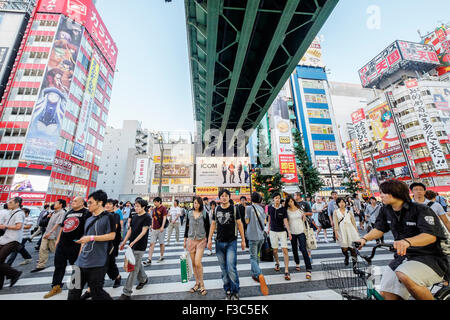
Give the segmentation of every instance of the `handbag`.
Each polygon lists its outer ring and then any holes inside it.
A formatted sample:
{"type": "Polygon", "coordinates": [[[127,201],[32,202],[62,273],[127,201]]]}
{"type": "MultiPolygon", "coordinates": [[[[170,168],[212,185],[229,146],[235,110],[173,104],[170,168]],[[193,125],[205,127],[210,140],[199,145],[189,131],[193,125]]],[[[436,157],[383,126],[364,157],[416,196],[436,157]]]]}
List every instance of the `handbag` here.
{"type": "Polygon", "coordinates": [[[306,228],[305,231],[306,241],[307,249],[312,250],[318,249],[317,248],[317,243],[316,238],[314,232],[310,227],[308,223],[304,223],[306,228]]]}
{"type": "Polygon", "coordinates": [[[261,249],[260,256],[260,260],[266,262],[273,262],[274,260],[273,254],[273,250],[271,246],[270,239],[266,232],[264,232],[264,242],[261,249]]]}
{"type": "Polygon", "coordinates": [[[327,213],[327,211],[321,211],[318,215],[318,220],[322,227],[322,229],[328,229],[332,227],[330,219],[327,213]]]}

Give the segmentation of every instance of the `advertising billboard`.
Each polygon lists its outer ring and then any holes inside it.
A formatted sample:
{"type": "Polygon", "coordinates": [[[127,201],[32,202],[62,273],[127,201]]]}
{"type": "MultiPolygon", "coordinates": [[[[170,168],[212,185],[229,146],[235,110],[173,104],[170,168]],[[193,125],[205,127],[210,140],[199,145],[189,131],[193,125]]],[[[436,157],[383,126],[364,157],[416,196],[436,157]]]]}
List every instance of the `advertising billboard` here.
{"type": "Polygon", "coordinates": [[[60,135],[61,126],[63,121],[70,88],[83,32],[83,27],[78,24],[67,17],[61,16],[59,26],[55,36],[55,40],[50,55],[49,61],[37,102],[34,108],[22,154],[22,159],[53,164],[60,135]]]}
{"type": "Polygon", "coordinates": [[[72,155],[81,159],[84,160],[87,137],[88,133],[90,116],[92,112],[99,74],[100,66],[96,59],[95,54],[92,58],[87,79],[85,92],[84,93],[83,100],[78,119],[78,123],[76,132],[75,137],[72,155]]]}
{"type": "Polygon", "coordinates": [[[148,175],[149,158],[138,158],[136,161],[135,177],[134,184],[137,185],[147,185],[148,183],[148,179],[147,181],[148,175]]]}
{"type": "Polygon", "coordinates": [[[8,69],[8,65],[12,66],[20,43],[21,37],[20,32],[26,22],[26,17],[24,13],[14,12],[0,12],[0,97],[2,96],[10,75],[10,69],[8,69]]]}
{"type": "Polygon", "coordinates": [[[302,65],[317,67],[325,67],[325,65],[322,58],[322,51],[321,47],[320,40],[316,37],[314,41],[313,41],[303,57],[302,58],[299,64],[302,65]]]}
{"type": "Polygon", "coordinates": [[[341,160],[339,157],[335,156],[328,156],[330,157],[322,156],[316,156],[316,165],[318,170],[320,174],[339,174],[343,173],[341,160]]]}
{"type": "Polygon", "coordinates": [[[250,182],[249,175],[249,158],[245,157],[197,157],[196,166],[196,187],[208,187],[212,186],[225,187],[241,187],[248,186],[250,182]]]}
{"type": "Polygon", "coordinates": [[[436,51],[441,64],[444,68],[450,66],[450,26],[446,25],[442,25],[434,31],[428,35],[423,39],[422,43],[432,45],[436,51]]]}
{"type": "Polygon", "coordinates": [[[430,154],[436,170],[447,170],[448,166],[445,155],[443,151],[438,137],[435,129],[432,123],[429,115],[426,109],[426,105],[423,99],[419,85],[417,80],[411,80],[406,82],[406,87],[407,87],[419,122],[420,127],[423,132],[430,154]]]}
{"type": "Polygon", "coordinates": [[[118,50],[117,47],[108,31],[95,6],[91,0],[42,0],[38,9],[38,12],[61,13],[67,16],[86,27],[87,30],[103,53],[106,59],[114,71],[116,63],[118,50]]]}
{"type": "Polygon", "coordinates": [[[397,134],[393,117],[389,107],[385,102],[369,110],[367,113],[372,130],[372,133],[375,138],[377,142],[377,150],[382,150],[391,148],[400,144],[399,139],[397,134]]]}
{"type": "MultiPolygon", "coordinates": [[[[173,178],[177,177],[184,178],[190,178],[191,176],[191,165],[177,164],[163,164],[163,169],[162,176],[165,178],[173,178]]],[[[156,165],[155,163],[155,177],[159,177],[160,175],[161,169],[161,165],[157,163],[156,165]]]]}
{"type": "Polygon", "coordinates": [[[447,139],[450,140],[450,107],[449,103],[450,95],[450,87],[446,88],[433,88],[432,90],[433,100],[435,105],[438,110],[439,115],[441,119],[441,122],[444,126],[447,135],[447,139]]]}
{"type": "Polygon", "coordinates": [[[282,182],[290,184],[299,182],[296,164],[295,155],[288,155],[280,154],[279,157],[280,170],[280,174],[283,176],[282,181],[282,182]]]}
{"type": "Polygon", "coordinates": [[[11,192],[28,192],[47,193],[48,187],[50,180],[51,171],[26,168],[18,167],[11,187],[11,192]]]}
{"type": "Polygon", "coordinates": [[[362,109],[363,108],[359,109],[355,112],[351,114],[351,116],[355,131],[357,139],[358,140],[360,144],[365,144],[369,142],[369,133],[366,122],[364,110],[362,109]]]}
{"type": "Polygon", "coordinates": [[[412,63],[415,69],[420,70],[427,71],[440,64],[438,57],[433,47],[429,45],[405,41],[399,41],[397,40],[389,46],[364,66],[359,70],[359,74],[362,86],[365,88],[371,88],[377,84],[383,77],[391,75],[397,72],[400,68],[405,69],[412,63]],[[420,64],[423,68],[419,68],[420,64]]]}

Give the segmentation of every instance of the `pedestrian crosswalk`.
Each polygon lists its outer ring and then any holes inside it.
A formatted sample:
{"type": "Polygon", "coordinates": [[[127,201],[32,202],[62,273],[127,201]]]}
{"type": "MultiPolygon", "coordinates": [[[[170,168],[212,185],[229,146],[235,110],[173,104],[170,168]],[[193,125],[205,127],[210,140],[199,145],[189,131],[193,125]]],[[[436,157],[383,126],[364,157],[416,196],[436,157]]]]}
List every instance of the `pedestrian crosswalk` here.
{"type": "MultiPolygon", "coordinates": [[[[290,264],[289,269],[291,276],[291,281],[284,280],[284,265],[282,253],[279,251],[280,265],[281,272],[274,271],[274,262],[261,262],[260,266],[270,290],[269,296],[264,296],[260,293],[259,284],[253,280],[251,276],[250,255],[248,251],[242,251],[238,245],[237,263],[240,285],[240,299],[271,300],[330,300],[341,299],[340,295],[333,291],[328,289],[325,282],[325,275],[321,267],[321,262],[333,259],[344,259],[337,243],[324,243],[322,234],[319,238],[318,248],[312,251],[313,262],[312,280],[306,280],[305,266],[300,253],[300,260],[301,272],[296,271],[291,247],[289,243],[290,264]]],[[[225,296],[221,276],[221,272],[215,253],[209,257],[206,250],[202,261],[203,265],[204,281],[208,294],[204,296],[189,293],[189,289],[196,283],[193,277],[189,283],[181,284],[180,267],[180,256],[184,251],[182,240],[176,244],[173,233],[170,246],[166,246],[164,254],[164,261],[157,263],[160,256],[160,246],[156,244],[151,265],[144,268],[150,282],[141,290],[137,290],[133,287],[133,300],[223,300],[225,296]]],[[[0,300],[43,300],[43,296],[51,289],[52,278],[54,269],[52,255],[51,255],[46,269],[37,273],[30,274],[35,265],[17,266],[21,261],[20,255],[16,260],[15,267],[24,273],[14,287],[10,288],[7,281],[0,293],[0,300]]],[[[374,260],[374,265],[379,266],[377,273],[381,273],[384,268],[392,258],[392,253],[385,251],[379,251],[374,260]]],[[[115,299],[122,294],[123,286],[116,288],[112,288],[113,281],[105,277],[105,290],[115,299]]],[[[123,250],[116,259],[122,278],[122,286],[128,275],[123,269],[124,257],[123,250]]],[[[47,300],[66,300],[68,291],[65,285],[62,293],[47,300]]],[[[64,284],[69,280],[72,270],[71,266],[67,266],[64,280],[64,284]]],[[[362,252],[370,252],[372,244],[364,248],[362,252]]],[[[33,252],[33,260],[37,260],[37,252],[33,252]]],[[[33,244],[28,244],[27,249],[31,252],[33,244]]],[[[148,252],[142,257],[146,261],[148,252]]]]}

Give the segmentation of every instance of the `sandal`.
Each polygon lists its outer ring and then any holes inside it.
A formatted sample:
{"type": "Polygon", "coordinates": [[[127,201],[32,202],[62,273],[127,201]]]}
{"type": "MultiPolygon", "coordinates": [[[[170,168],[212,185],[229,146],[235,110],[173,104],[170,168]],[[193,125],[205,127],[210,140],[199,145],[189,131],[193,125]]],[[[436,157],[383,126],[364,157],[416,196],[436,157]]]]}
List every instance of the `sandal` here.
{"type": "Polygon", "coordinates": [[[289,280],[287,281],[291,280],[289,272],[285,272],[285,280],[289,280]]]}
{"type": "Polygon", "coordinates": [[[306,279],[311,280],[311,273],[312,272],[308,271],[306,273],[306,279]]]}
{"type": "Polygon", "coordinates": [[[277,263],[276,262],[274,270],[277,272],[281,271],[280,270],[280,265],[277,263]]]}
{"type": "Polygon", "coordinates": [[[190,289],[190,293],[194,293],[198,291],[200,286],[200,284],[195,284],[195,285],[194,287],[190,289]]]}
{"type": "Polygon", "coordinates": [[[207,294],[207,290],[203,287],[201,287],[199,291],[202,296],[205,296],[207,294]]]}
{"type": "Polygon", "coordinates": [[[296,268],[296,271],[300,272],[301,271],[300,266],[296,266],[295,270],[296,268]]]}

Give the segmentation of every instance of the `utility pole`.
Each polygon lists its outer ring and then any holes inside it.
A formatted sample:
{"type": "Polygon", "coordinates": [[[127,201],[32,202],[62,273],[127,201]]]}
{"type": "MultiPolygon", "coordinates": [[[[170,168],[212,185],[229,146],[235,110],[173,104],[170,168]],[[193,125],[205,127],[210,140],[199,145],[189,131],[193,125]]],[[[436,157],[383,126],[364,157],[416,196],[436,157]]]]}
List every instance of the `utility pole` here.
{"type": "Polygon", "coordinates": [[[163,139],[161,133],[159,133],[158,138],[160,150],[160,171],[159,180],[158,195],[161,199],[162,193],[162,182],[163,164],[164,152],[163,139]]]}
{"type": "Polygon", "coordinates": [[[327,157],[328,166],[330,174],[332,186],[332,190],[334,191],[335,190],[335,186],[334,185],[332,172],[330,162],[329,157],[327,157]]]}

